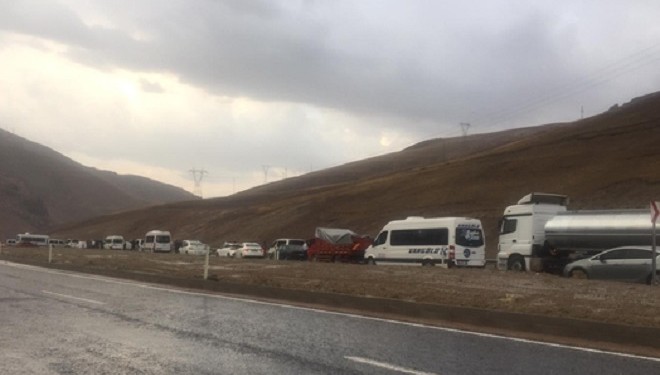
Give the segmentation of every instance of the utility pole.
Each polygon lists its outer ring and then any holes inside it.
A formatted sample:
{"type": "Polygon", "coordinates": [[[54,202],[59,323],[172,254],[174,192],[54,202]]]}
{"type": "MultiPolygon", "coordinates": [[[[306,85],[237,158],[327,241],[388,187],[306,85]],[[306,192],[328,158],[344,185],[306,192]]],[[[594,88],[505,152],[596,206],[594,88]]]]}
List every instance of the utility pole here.
{"type": "Polygon", "coordinates": [[[193,175],[194,185],[194,189],[193,193],[201,198],[203,198],[202,191],[202,180],[204,175],[209,173],[207,171],[203,169],[196,169],[194,168],[188,171],[193,175]]]}

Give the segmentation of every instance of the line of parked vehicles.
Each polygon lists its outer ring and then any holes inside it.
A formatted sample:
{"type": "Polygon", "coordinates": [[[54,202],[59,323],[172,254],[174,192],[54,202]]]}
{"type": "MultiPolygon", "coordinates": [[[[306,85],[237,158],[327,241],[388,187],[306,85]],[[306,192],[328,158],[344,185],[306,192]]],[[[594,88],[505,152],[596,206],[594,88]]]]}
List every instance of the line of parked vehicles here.
{"type": "MultiPolygon", "coordinates": [[[[651,224],[646,210],[615,210],[567,211],[568,196],[555,194],[531,193],[519,200],[517,204],[506,207],[499,225],[497,267],[502,270],[547,272],[560,273],[568,277],[601,278],[640,282],[651,282],[653,275],[652,269],[651,224]]],[[[101,243],[102,248],[163,252],[174,252],[198,255],[212,254],[222,257],[245,258],[267,258],[279,260],[305,260],[339,262],[351,262],[384,265],[388,264],[484,268],[486,264],[484,231],[480,219],[461,217],[443,217],[437,218],[410,217],[388,222],[374,239],[346,229],[318,227],[313,238],[309,240],[284,238],[273,241],[268,249],[256,242],[225,242],[223,246],[215,250],[198,240],[173,241],[170,232],[161,230],[148,231],[143,238],[129,241],[118,235],[107,236],[101,243]]],[[[17,235],[16,244],[48,245],[48,236],[27,234],[17,235]]],[[[84,248],[85,241],[69,240],[64,246],[84,248]]],[[[656,274],[660,275],[660,257],[656,257],[656,274]]],[[[99,247],[98,240],[86,246],[99,247]]]]}

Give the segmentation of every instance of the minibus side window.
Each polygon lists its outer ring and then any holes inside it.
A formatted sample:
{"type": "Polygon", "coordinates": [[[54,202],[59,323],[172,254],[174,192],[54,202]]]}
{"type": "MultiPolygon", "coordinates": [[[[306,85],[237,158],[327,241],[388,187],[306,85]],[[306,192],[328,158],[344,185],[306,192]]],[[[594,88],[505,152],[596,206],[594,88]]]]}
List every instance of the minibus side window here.
{"type": "Polygon", "coordinates": [[[448,228],[434,228],[432,229],[421,229],[399,230],[393,230],[391,234],[390,243],[393,246],[409,246],[413,245],[417,246],[438,245],[448,245],[448,228]]]}

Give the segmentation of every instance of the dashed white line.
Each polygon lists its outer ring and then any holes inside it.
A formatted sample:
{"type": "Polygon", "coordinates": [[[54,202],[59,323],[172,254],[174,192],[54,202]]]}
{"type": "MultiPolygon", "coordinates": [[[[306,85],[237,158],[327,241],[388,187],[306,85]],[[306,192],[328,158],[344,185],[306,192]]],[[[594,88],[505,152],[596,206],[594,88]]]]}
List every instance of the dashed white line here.
{"type": "Polygon", "coordinates": [[[103,305],[106,303],[99,301],[91,299],[84,298],[63,294],[52,292],[46,290],[42,290],[42,293],[56,296],[64,298],[72,299],[81,301],[94,304],[103,305]]]}
{"type": "Polygon", "coordinates": [[[350,356],[345,356],[344,358],[352,361],[377,367],[406,374],[417,375],[436,375],[438,374],[427,372],[419,371],[402,367],[384,362],[377,361],[366,358],[350,356]]]}
{"type": "Polygon", "coordinates": [[[415,323],[348,313],[325,310],[282,303],[269,302],[247,298],[234,297],[223,295],[189,291],[179,289],[169,288],[136,282],[101,276],[76,273],[69,271],[50,269],[6,261],[0,261],[0,264],[17,268],[31,269],[35,271],[62,275],[77,278],[81,278],[95,280],[110,283],[128,285],[154,290],[158,290],[172,293],[192,295],[213,298],[238,301],[249,303],[276,306],[299,310],[312,311],[324,314],[350,317],[359,319],[386,322],[388,323],[415,327],[426,328],[435,330],[503,340],[549,347],[567,349],[577,351],[627,358],[645,360],[660,363],[660,358],[583,347],[513,337],[446,327],[432,326],[419,323],[415,323]]]}

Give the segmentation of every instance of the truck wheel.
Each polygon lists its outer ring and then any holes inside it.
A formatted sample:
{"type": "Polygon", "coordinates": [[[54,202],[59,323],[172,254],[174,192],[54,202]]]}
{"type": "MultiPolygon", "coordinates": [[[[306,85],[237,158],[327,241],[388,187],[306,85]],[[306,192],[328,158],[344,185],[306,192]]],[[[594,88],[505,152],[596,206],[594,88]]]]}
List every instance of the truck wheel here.
{"type": "Polygon", "coordinates": [[[508,270],[520,272],[518,271],[524,271],[525,267],[524,258],[518,255],[517,255],[510,257],[508,263],[508,270]]]}
{"type": "Polygon", "coordinates": [[[422,261],[422,266],[434,266],[434,264],[432,260],[427,259],[422,261]]]}
{"type": "Polygon", "coordinates": [[[376,265],[375,259],[373,257],[369,257],[368,259],[367,257],[366,264],[369,265],[376,265]]]}

